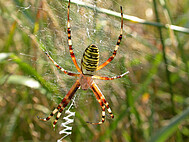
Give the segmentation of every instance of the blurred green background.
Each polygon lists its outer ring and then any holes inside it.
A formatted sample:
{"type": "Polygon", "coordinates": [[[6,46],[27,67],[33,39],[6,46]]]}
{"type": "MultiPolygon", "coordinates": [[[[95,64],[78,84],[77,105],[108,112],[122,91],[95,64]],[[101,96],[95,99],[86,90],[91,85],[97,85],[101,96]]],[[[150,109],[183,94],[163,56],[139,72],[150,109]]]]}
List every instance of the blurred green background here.
{"type": "MultiPolygon", "coordinates": [[[[78,63],[80,64],[83,52],[88,45],[92,43],[98,45],[100,52],[100,65],[111,56],[116,44],[120,31],[120,5],[123,6],[124,20],[123,38],[116,56],[114,60],[104,68],[95,74],[105,76],[112,76],[119,75],[127,71],[131,71],[128,75],[118,80],[108,81],[95,80],[101,90],[109,103],[115,117],[113,121],[107,113],[105,123],[99,126],[89,124],[85,121],[98,122],[101,118],[101,108],[91,90],[84,91],[80,89],[77,91],[74,106],[69,110],[76,113],[76,117],[71,117],[75,121],[68,126],[72,127],[72,134],[66,137],[63,141],[82,141],[147,142],[145,141],[158,142],[164,141],[173,142],[184,142],[189,141],[189,60],[189,0],[123,0],[83,0],[84,4],[79,1],[71,1],[71,8],[70,15],[73,47],[78,63]]],[[[37,116],[44,117],[48,116],[66,94],[74,83],[76,78],[68,76],[58,70],[46,56],[42,50],[48,51],[55,61],[67,70],[77,72],[70,57],[67,42],[67,7],[68,1],[64,0],[1,0],[0,3],[0,141],[55,141],[64,136],[59,134],[60,130],[65,129],[60,126],[62,122],[66,122],[62,118],[67,115],[64,110],[54,132],[52,125],[54,118],[48,122],[43,122],[37,119],[37,116]]]]}

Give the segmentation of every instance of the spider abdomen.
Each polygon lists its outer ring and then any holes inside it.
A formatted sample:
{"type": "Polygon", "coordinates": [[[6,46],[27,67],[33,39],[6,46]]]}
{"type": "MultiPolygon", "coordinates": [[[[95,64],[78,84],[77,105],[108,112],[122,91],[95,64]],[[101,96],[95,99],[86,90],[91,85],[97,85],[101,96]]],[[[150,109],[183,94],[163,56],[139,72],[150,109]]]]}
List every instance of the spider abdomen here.
{"type": "Polygon", "coordinates": [[[82,70],[83,74],[90,74],[96,70],[98,66],[99,60],[99,50],[97,46],[93,44],[92,44],[88,46],[85,51],[83,55],[83,57],[81,61],[82,70]]]}

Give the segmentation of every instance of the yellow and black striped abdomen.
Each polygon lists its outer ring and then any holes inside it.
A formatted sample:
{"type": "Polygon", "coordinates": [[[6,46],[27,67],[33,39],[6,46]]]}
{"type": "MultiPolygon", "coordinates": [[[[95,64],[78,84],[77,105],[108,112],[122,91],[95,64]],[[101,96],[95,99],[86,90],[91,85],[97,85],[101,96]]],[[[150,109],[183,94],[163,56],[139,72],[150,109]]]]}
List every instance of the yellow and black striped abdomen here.
{"type": "Polygon", "coordinates": [[[83,74],[91,74],[92,76],[92,72],[93,72],[97,69],[99,61],[99,50],[97,46],[93,44],[92,44],[88,46],[85,51],[83,55],[83,57],[81,61],[82,70],[83,74]]]}

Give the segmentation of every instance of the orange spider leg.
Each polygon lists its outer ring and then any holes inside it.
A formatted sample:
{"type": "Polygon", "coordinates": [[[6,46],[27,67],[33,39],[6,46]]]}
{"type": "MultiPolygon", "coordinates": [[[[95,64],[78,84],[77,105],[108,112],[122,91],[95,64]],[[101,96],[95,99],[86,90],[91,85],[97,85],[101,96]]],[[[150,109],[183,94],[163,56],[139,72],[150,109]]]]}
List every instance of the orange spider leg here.
{"type": "Polygon", "coordinates": [[[77,63],[73,50],[72,46],[71,33],[71,26],[69,18],[69,14],[70,4],[70,0],[69,0],[68,7],[68,11],[67,15],[68,19],[67,24],[68,40],[68,44],[70,53],[70,55],[74,64],[76,68],[79,73],[83,73],[82,72],[77,63]]]}
{"type": "Polygon", "coordinates": [[[53,123],[53,128],[54,128],[58,120],[61,115],[61,114],[64,109],[68,104],[74,95],[77,90],[80,86],[79,80],[77,80],[71,88],[67,94],[63,99],[61,103],[59,104],[57,108],[55,108],[49,116],[45,118],[39,118],[39,117],[37,118],[43,121],[48,121],[54,114],[58,112],[57,116],[53,123]]]}
{"type": "Polygon", "coordinates": [[[95,90],[93,86],[91,86],[91,88],[96,97],[96,98],[100,105],[102,109],[102,120],[100,122],[96,123],[90,122],[86,122],[94,125],[96,125],[104,123],[105,119],[105,108],[104,104],[96,90],[95,90]]]}
{"type": "Polygon", "coordinates": [[[119,37],[115,48],[112,56],[110,56],[108,60],[99,66],[98,65],[97,70],[99,70],[104,67],[112,61],[116,55],[117,51],[119,47],[120,42],[121,42],[123,31],[123,17],[122,6],[120,6],[121,12],[121,29],[119,37]]]}
{"type": "Polygon", "coordinates": [[[92,78],[103,80],[112,80],[116,79],[121,78],[130,72],[128,71],[123,74],[117,76],[111,77],[103,77],[95,75],[92,76],[92,78]]]}
{"type": "MultiPolygon", "coordinates": [[[[95,96],[97,94],[103,102],[105,105],[107,109],[109,114],[110,114],[111,118],[114,118],[114,115],[113,115],[108,103],[105,98],[104,96],[94,81],[93,80],[93,85],[92,83],[91,89],[92,89],[95,94],[96,92],[95,96]]],[[[105,111],[104,113],[104,118],[105,116],[105,111]]]]}
{"type": "Polygon", "coordinates": [[[79,76],[81,74],[76,74],[66,70],[56,63],[46,51],[45,53],[47,56],[53,63],[57,68],[66,74],[70,76],[79,76]]]}

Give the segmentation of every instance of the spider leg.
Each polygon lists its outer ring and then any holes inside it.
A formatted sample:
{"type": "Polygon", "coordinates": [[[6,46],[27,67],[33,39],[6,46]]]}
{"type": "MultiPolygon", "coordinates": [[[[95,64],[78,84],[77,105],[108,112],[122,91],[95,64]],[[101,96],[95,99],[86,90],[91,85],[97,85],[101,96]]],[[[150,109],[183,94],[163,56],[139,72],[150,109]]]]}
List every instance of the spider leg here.
{"type": "Polygon", "coordinates": [[[99,66],[98,65],[97,70],[99,70],[104,67],[112,61],[116,55],[117,51],[119,47],[120,42],[121,42],[123,31],[123,17],[122,6],[120,6],[121,12],[121,29],[119,37],[117,41],[117,44],[116,45],[112,56],[110,56],[108,60],[99,66]]]}
{"type": "Polygon", "coordinates": [[[70,55],[74,64],[76,68],[79,73],[83,73],[82,72],[77,63],[73,50],[72,46],[71,33],[71,26],[69,18],[69,14],[70,4],[70,0],[69,0],[68,7],[68,11],[67,15],[68,19],[67,24],[68,40],[68,44],[70,53],[70,55]]]}
{"type": "Polygon", "coordinates": [[[57,68],[66,74],[70,76],[79,76],[79,74],[76,74],[66,70],[56,63],[46,51],[45,53],[47,56],[53,63],[57,68]]]}
{"type": "Polygon", "coordinates": [[[92,85],[91,88],[96,97],[96,98],[100,105],[102,109],[102,120],[99,122],[95,123],[91,122],[86,122],[94,125],[96,125],[104,123],[105,119],[105,106],[101,99],[99,95],[93,87],[92,85]]]}
{"type": "Polygon", "coordinates": [[[54,122],[53,123],[53,128],[54,128],[58,120],[61,115],[61,114],[64,109],[68,104],[74,95],[77,90],[80,86],[79,80],[77,80],[66,95],[63,99],[61,103],[59,104],[57,108],[54,109],[48,117],[44,118],[39,118],[39,117],[37,118],[43,121],[48,121],[54,114],[58,112],[58,113],[54,122]]]}
{"type": "MultiPolygon", "coordinates": [[[[94,81],[93,82],[93,83],[91,87],[91,89],[92,89],[95,94],[96,92],[95,96],[97,94],[101,100],[102,100],[105,105],[107,109],[109,114],[110,114],[111,118],[114,118],[114,115],[113,115],[108,103],[105,98],[104,96],[94,81]]],[[[104,118],[105,116],[105,111],[104,113],[104,118]]]]}
{"type": "Polygon", "coordinates": [[[121,78],[130,72],[128,71],[120,75],[112,77],[105,77],[94,75],[93,74],[92,78],[103,80],[112,80],[116,79],[121,78]]]}
{"type": "MultiPolygon", "coordinates": [[[[55,119],[53,123],[53,128],[55,128],[55,126],[62,113],[62,112],[67,105],[68,105],[71,100],[71,98],[67,100],[64,104],[59,110],[55,119]]],[[[71,97],[73,97],[72,95],[71,97]]],[[[73,95],[74,95],[74,94],[73,93],[73,95]]]]}

